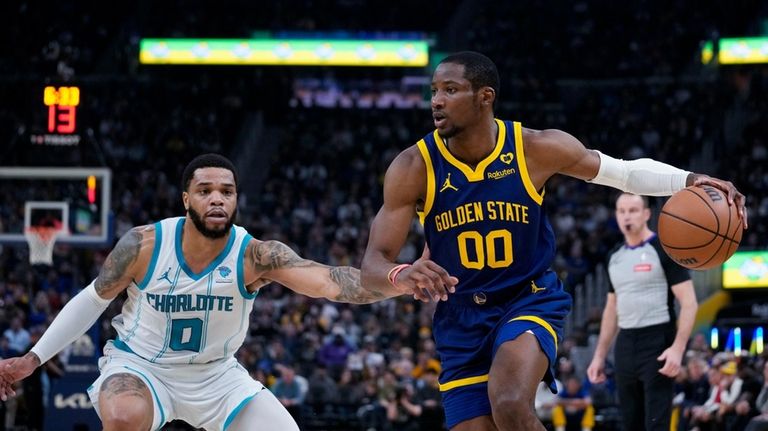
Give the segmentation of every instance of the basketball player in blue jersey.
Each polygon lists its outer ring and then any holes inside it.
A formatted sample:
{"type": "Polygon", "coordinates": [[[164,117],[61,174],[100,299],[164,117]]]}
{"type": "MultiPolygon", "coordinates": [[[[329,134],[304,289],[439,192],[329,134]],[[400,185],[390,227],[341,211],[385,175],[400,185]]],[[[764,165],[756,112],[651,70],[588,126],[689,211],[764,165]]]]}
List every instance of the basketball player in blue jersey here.
{"type": "Polygon", "coordinates": [[[688,172],[648,159],[624,161],[587,149],[575,137],[558,130],[531,130],[516,122],[495,120],[493,108],[498,95],[499,79],[495,64],[485,56],[472,52],[464,52],[445,57],[433,74],[431,103],[436,130],[398,155],[389,167],[384,184],[384,202],[371,227],[369,243],[362,265],[363,285],[382,289],[388,284],[423,301],[440,300],[434,316],[433,331],[443,369],[439,380],[449,429],[458,431],[491,430],[544,430],[533,409],[537,384],[544,379],[555,392],[552,367],[571,300],[550,268],[555,254],[555,238],[542,206],[546,180],[558,173],[638,194],[669,195],[691,184],[708,184],[726,191],[730,203],[738,205],[746,226],[745,199],[730,182],[688,172]],[[424,225],[427,248],[423,257],[411,265],[393,265],[416,212],[424,225]]]}
{"type": "Polygon", "coordinates": [[[305,295],[352,303],[367,303],[401,294],[398,290],[386,285],[380,291],[361,288],[359,270],[349,267],[331,267],[301,258],[286,245],[276,241],[260,241],[251,237],[243,228],[233,225],[237,209],[237,178],[232,163],[222,156],[211,154],[197,157],[186,168],[183,175],[183,202],[187,212],[186,217],[170,218],[148,226],[136,227],[123,236],[106,259],[98,277],[66,305],[40,340],[26,356],[0,361],[0,399],[14,393],[11,384],[27,376],[87,330],[116,296],[127,289],[128,296],[121,313],[112,321],[119,337],[106,345],[99,363],[100,376],[88,392],[106,430],[157,430],[167,421],[179,419],[206,430],[298,430],[297,425],[279,401],[260,382],[254,381],[233,356],[243,342],[248,329],[250,310],[260,287],[274,281],[305,295]]]}

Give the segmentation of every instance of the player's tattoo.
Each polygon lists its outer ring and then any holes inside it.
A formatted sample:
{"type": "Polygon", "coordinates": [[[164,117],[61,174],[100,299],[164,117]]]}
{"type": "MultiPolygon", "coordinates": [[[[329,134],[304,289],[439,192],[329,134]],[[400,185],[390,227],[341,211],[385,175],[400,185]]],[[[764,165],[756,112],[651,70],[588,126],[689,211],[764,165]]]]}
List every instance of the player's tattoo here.
{"type": "Polygon", "coordinates": [[[262,272],[271,270],[298,267],[320,266],[319,264],[302,258],[284,243],[277,241],[265,241],[251,247],[251,259],[256,270],[262,272]]]}
{"type": "Polygon", "coordinates": [[[330,267],[330,278],[340,287],[340,293],[334,299],[337,301],[342,302],[362,304],[374,302],[385,298],[386,296],[380,292],[364,289],[361,285],[360,270],[350,267],[330,267]]]}
{"type": "Polygon", "coordinates": [[[119,373],[110,376],[104,381],[101,387],[102,394],[108,398],[110,398],[117,395],[126,393],[130,395],[142,396],[145,394],[146,386],[140,378],[132,374],[126,373],[119,373]]]}
{"type": "Polygon", "coordinates": [[[112,289],[119,289],[123,287],[116,284],[124,275],[129,265],[136,261],[138,257],[143,237],[140,228],[133,228],[121,238],[106,259],[95,283],[95,289],[102,297],[112,289]]]}

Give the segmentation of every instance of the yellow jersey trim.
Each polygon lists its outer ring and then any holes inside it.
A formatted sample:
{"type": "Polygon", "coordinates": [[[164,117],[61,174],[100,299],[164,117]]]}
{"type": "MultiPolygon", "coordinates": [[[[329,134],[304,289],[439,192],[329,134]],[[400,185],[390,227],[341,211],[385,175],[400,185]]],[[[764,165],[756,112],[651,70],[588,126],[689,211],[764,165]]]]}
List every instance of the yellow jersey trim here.
{"type": "Polygon", "coordinates": [[[429,152],[426,145],[426,142],[422,139],[416,144],[424,160],[426,166],[427,182],[427,187],[423,211],[418,212],[419,219],[422,225],[424,225],[426,217],[430,212],[434,202],[435,190],[435,176],[434,169],[429,152]]]}
{"type": "Polygon", "coordinates": [[[520,122],[514,122],[515,146],[521,177],[525,188],[531,198],[540,205],[542,204],[544,192],[538,193],[530,178],[525,158],[523,141],[522,136],[522,128],[520,122]]]}
{"type": "Polygon", "coordinates": [[[490,379],[488,374],[484,374],[484,375],[453,380],[443,384],[439,384],[439,391],[444,392],[456,388],[486,382],[490,379]]]}
{"type": "Polygon", "coordinates": [[[432,133],[439,151],[444,158],[451,164],[460,170],[467,178],[471,182],[475,182],[483,180],[485,171],[488,165],[498,158],[503,148],[503,145],[506,138],[506,128],[503,121],[495,119],[499,129],[496,145],[491,154],[484,159],[473,169],[468,165],[460,161],[453,156],[447,148],[436,130],[432,133]]]}
{"type": "Polygon", "coordinates": [[[530,321],[538,324],[543,327],[549,332],[552,337],[554,341],[556,351],[558,346],[558,341],[557,336],[554,330],[550,324],[544,320],[537,316],[527,315],[523,316],[519,316],[509,320],[508,323],[515,321],[530,321]]]}

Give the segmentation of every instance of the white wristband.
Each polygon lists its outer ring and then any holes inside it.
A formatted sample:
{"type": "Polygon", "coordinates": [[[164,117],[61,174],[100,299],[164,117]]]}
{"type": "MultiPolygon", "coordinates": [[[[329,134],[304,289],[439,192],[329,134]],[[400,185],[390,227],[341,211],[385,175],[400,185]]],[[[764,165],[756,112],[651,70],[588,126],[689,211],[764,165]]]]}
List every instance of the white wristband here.
{"type": "Polygon", "coordinates": [[[600,166],[598,174],[588,182],[614,187],[625,192],[641,195],[654,196],[668,196],[686,187],[686,183],[690,172],[647,158],[627,161],[613,158],[598,151],[600,158],[600,166]]]}
{"type": "Polygon", "coordinates": [[[66,346],[76,340],[90,328],[111,302],[111,300],[104,299],[97,295],[93,282],[69,301],[59,313],[50,326],[31,350],[31,352],[36,354],[42,364],[49,360],[66,346]]]}

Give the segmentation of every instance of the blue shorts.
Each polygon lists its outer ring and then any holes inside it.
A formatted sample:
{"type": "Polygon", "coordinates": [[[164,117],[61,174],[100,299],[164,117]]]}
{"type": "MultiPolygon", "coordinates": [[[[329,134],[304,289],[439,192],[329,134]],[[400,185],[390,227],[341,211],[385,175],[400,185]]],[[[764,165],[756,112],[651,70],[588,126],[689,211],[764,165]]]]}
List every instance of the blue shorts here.
{"type": "Polygon", "coordinates": [[[548,271],[535,279],[502,292],[491,293],[453,294],[448,301],[439,303],[434,318],[434,335],[443,370],[439,379],[448,428],[478,416],[491,415],[491,408],[487,386],[489,372],[496,352],[503,343],[515,339],[526,331],[532,332],[549,361],[549,368],[543,379],[556,394],[553,368],[556,358],[558,342],[562,340],[563,325],[572,303],[571,296],[563,290],[562,284],[554,272],[548,271]]]}

